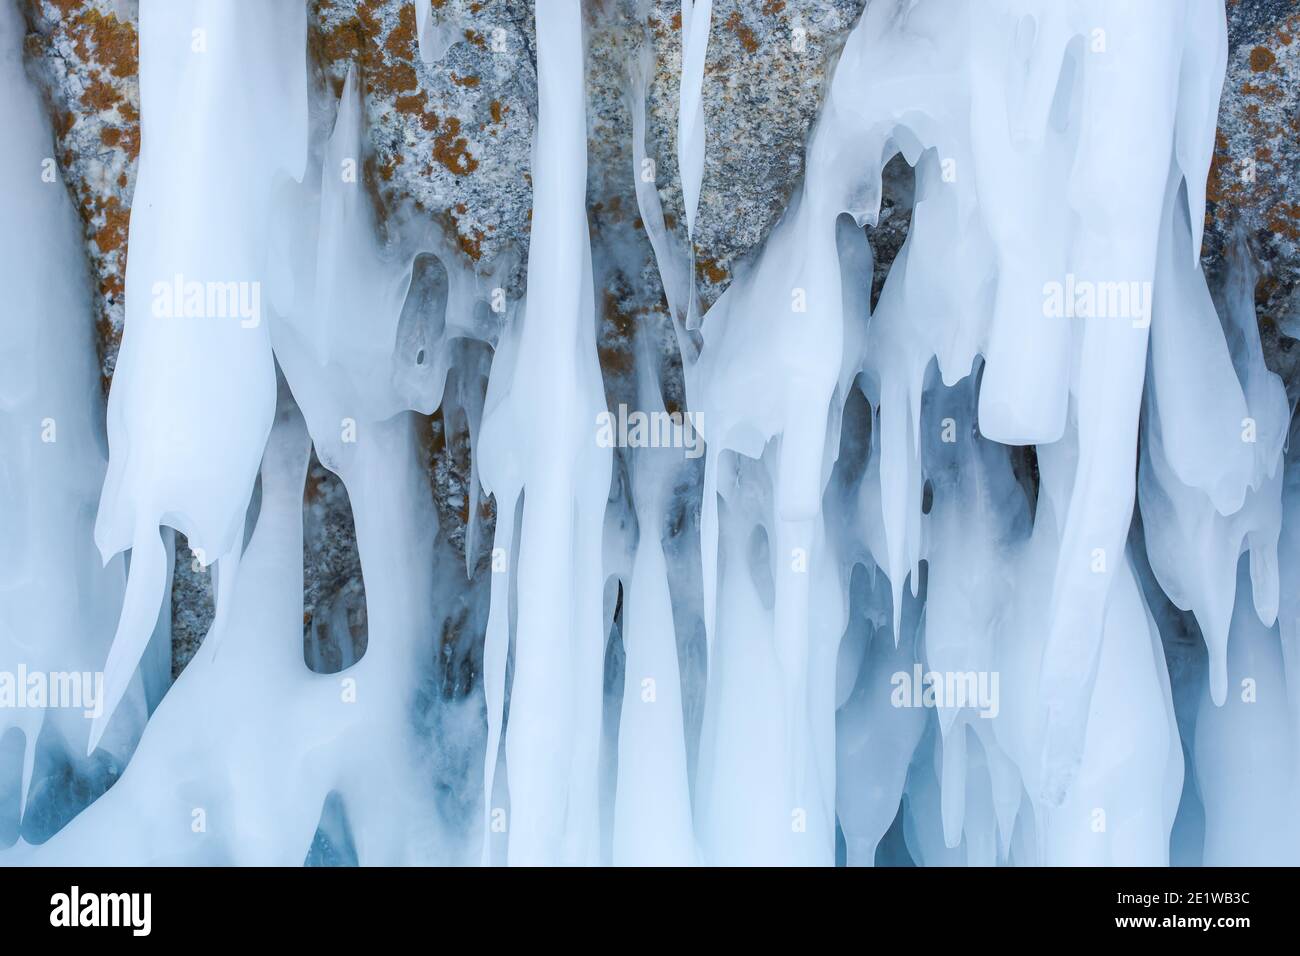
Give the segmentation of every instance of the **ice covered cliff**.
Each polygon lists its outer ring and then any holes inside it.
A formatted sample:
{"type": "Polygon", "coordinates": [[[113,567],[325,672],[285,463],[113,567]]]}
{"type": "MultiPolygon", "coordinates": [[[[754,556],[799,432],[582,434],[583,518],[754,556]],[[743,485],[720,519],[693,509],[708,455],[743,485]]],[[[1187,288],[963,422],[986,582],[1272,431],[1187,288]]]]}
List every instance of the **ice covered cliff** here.
{"type": "Polygon", "coordinates": [[[1287,219],[1210,216],[1212,285],[1201,266],[1207,202],[1232,210],[1236,181],[1289,209],[1292,171],[1219,111],[1225,73],[1244,64],[1280,110],[1293,90],[1290,41],[1233,49],[1218,0],[871,0],[867,3],[467,2],[235,0],[4,3],[4,267],[0,675],[86,675],[89,702],[0,690],[0,854],[3,862],[366,863],[1243,863],[1300,861],[1296,803],[1300,520],[1283,343],[1289,342],[1287,219]],[[173,681],[174,630],[187,648],[173,681]]]}

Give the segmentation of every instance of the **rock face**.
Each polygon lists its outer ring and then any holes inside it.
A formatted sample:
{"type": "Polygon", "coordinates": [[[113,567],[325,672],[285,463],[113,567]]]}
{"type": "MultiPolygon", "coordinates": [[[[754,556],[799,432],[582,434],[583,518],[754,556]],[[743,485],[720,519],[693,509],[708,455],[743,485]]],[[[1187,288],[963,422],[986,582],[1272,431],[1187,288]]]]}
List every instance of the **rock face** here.
{"type": "Polygon", "coordinates": [[[172,615],[172,677],[177,677],[198,650],[215,614],[215,599],[211,571],[202,564],[191,550],[185,537],[177,532],[175,536],[176,551],[173,572],[170,607],[172,615]]]}
{"type": "Polygon", "coordinates": [[[1300,4],[1295,0],[1229,0],[1228,11],[1230,53],[1219,117],[1215,159],[1207,187],[1208,206],[1203,258],[1212,286],[1220,284],[1231,255],[1248,252],[1262,273],[1256,289],[1256,308],[1266,357],[1272,369],[1282,375],[1292,396],[1300,385],[1295,337],[1300,336],[1300,302],[1297,298],[1297,279],[1300,274],[1300,4]]]}
{"type": "Polygon", "coordinates": [[[337,100],[349,69],[358,69],[364,91],[366,122],[372,154],[366,158],[366,178],[388,213],[411,207],[417,215],[430,217],[446,230],[454,245],[478,268],[487,272],[505,253],[526,251],[531,205],[530,154],[536,104],[532,8],[521,0],[433,0],[425,20],[409,0],[311,0],[309,7],[309,52],[331,99],[337,100]]]}
{"type": "MultiPolygon", "coordinates": [[[[706,136],[704,173],[694,239],[697,268],[696,279],[702,307],[707,308],[729,284],[736,263],[753,252],[768,235],[803,177],[806,138],[824,97],[834,59],[865,5],[865,0],[719,0],[713,3],[703,90],[706,136]]],[[[655,0],[647,17],[653,43],[655,70],[647,107],[651,141],[657,145],[661,202],[680,243],[686,245],[685,223],[675,157],[681,51],[680,3],[675,0],[655,0]]]]}
{"type": "MultiPolygon", "coordinates": [[[[474,273],[521,292],[532,207],[530,155],[537,106],[533,10],[523,0],[308,0],[308,67],[314,73],[313,122],[318,135],[328,132],[347,73],[356,69],[364,92],[367,146],[360,170],[390,240],[439,234],[474,273]]],[[[648,350],[657,362],[660,388],[670,410],[683,402],[680,365],[671,317],[636,199],[636,176],[648,158],[675,256],[690,259],[675,152],[682,33],[679,0],[586,0],[588,159],[588,206],[596,284],[599,352],[609,404],[636,399],[634,372],[648,350]],[[639,111],[645,122],[645,156],[634,151],[632,129],[639,111]],[[632,76],[644,77],[644,100],[634,101],[632,76]]],[[[694,241],[697,291],[705,308],[727,287],[736,268],[762,245],[802,179],[806,144],[842,43],[869,0],[714,0],[703,91],[707,130],[704,176],[694,241]]],[[[1222,285],[1234,255],[1247,254],[1261,274],[1255,300],[1266,357],[1294,394],[1300,389],[1296,279],[1300,263],[1300,0],[1228,0],[1230,52],[1208,199],[1204,261],[1213,285],[1222,285]]],[[[122,329],[128,221],[140,138],[136,45],[137,0],[0,0],[19,3],[27,21],[27,67],[48,101],[57,147],[48,171],[67,184],[85,225],[88,265],[98,288],[96,323],[105,389],[111,380],[122,329]]],[[[309,542],[304,561],[309,659],[322,615],[348,631],[353,646],[364,647],[364,595],[347,501],[336,478],[315,464],[305,506],[309,542]]],[[[476,540],[466,543],[472,501],[466,424],[427,419],[430,484],[448,557],[464,561],[467,545],[482,565],[494,518],[491,501],[481,503],[476,540]]],[[[178,666],[188,659],[211,619],[211,587],[179,537],[172,601],[178,666]]],[[[898,158],[886,168],[880,222],[868,232],[875,253],[876,291],[908,232],[912,171],[898,158]]]]}
{"type": "Polygon", "coordinates": [[[366,647],[368,635],[364,585],[349,498],[342,481],[319,462],[313,453],[308,469],[304,500],[303,558],[304,562],[304,604],[303,625],[304,659],[312,670],[321,673],[336,673],[360,658],[366,647]]]}
{"type": "Polygon", "coordinates": [[[49,182],[54,175],[66,182],[85,229],[89,267],[97,294],[96,326],[104,391],[108,391],[123,330],[129,213],[140,146],[140,122],[137,48],[138,0],[23,0],[21,5],[29,30],[26,44],[27,64],[45,95],[50,109],[57,153],[41,176],[49,182]]]}

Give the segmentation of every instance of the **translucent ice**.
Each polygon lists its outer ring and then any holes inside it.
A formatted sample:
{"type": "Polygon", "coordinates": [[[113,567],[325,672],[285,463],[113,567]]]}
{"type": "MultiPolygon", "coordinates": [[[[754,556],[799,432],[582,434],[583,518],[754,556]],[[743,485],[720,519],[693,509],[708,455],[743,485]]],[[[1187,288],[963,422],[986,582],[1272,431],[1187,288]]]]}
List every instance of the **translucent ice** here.
{"type": "MultiPolygon", "coordinates": [[[[141,0],[142,152],[131,217],[125,338],[105,409],[98,386],[78,225],[63,183],[41,177],[52,131],[21,62],[19,17],[0,3],[0,175],[0,274],[0,862],[53,863],[833,864],[1088,865],[1300,862],[1295,806],[1300,760],[1300,438],[1282,381],[1264,362],[1248,247],[1229,250],[1225,283],[1212,290],[1198,263],[1227,44],[1222,0],[870,0],[837,55],[789,206],[708,309],[694,292],[696,226],[708,203],[704,160],[729,132],[711,113],[710,1],[682,0],[674,144],[666,146],[651,47],[626,62],[626,176],[645,231],[643,280],[658,273],[678,355],[648,312],[610,334],[597,307],[604,250],[588,214],[587,16],[605,15],[573,0],[534,3],[537,94],[527,269],[471,265],[427,215],[376,208],[364,177],[371,136],[365,59],[334,88],[309,71],[307,14],[297,0],[141,0]],[[311,453],[345,485],[365,584],[366,650],[337,674],[316,673],[303,661],[303,499],[311,453]],[[216,580],[216,618],[198,654],[172,682],[167,651],[177,531],[216,580]],[[874,301],[875,239],[890,162],[911,175],[910,227],[874,301]],[[469,445],[466,487],[430,490],[430,415],[469,445]],[[27,675],[101,672],[102,690],[80,711],[29,695],[27,675]],[[618,400],[666,430],[599,437],[618,400]],[[438,506],[464,514],[463,554],[451,548],[438,506]],[[444,690],[455,647],[469,647],[460,695],[444,690]],[[666,184],[653,156],[675,147],[678,183],[666,184]],[[628,362],[597,350],[622,335],[628,362]],[[684,233],[665,211],[680,198],[684,233]]],[[[412,54],[437,71],[462,32],[441,6],[414,0],[412,54]]]]}

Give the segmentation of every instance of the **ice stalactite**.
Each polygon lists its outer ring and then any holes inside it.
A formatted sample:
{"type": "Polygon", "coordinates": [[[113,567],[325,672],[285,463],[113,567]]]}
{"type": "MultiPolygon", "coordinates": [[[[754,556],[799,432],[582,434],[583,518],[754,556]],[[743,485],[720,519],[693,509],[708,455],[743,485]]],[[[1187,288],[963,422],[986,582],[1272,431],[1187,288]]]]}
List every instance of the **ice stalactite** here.
{"type": "MultiPolygon", "coordinates": [[[[229,632],[216,654],[205,648],[172,687],[119,784],[35,859],[143,863],[301,864],[331,795],[343,809],[357,859],[364,864],[429,863],[454,851],[441,842],[432,796],[420,783],[422,749],[410,721],[411,700],[422,669],[418,654],[434,624],[429,582],[409,569],[430,567],[437,520],[422,482],[410,405],[431,409],[440,403],[449,354],[440,330],[400,327],[403,297],[412,281],[412,256],[376,247],[368,199],[345,170],[360,153],[359,89],[352,80],[345,87],[332,131],[301,183],[286,175],[263,201],[279,215],[265,234],[278,255],[268,277],[266,311],[277,355],[293,394],[281,387],[278,412],[261,463],[260,505],[243,561],[247,571],[229,590],[229,632]],[[313,673],[304,666],[301,647],[303,482],[311,444],[348,487],[366,579],[368,625],[378,638],[342,676],[313,673]],[[115,840],[83,842],[80,832],[95,832],[100,823],[116,832],[115,840]],[[170,776],[177,765],[194,768],[179,781],[170,776]],[[242,777],[248,759],[257,769],[242,777]]],[[[301,19],[267,32],[301,48],[301,19]]],[[[451,301],[469,315],[462,284],[453,283],[451,301]]]]}
{"type": "Polygon", "coordinates": [[[702,97],[707,46],[712,17],[712,0],[682,0],[681,11],[682,66],[679,89],[679,107],[677,137],[677,156],[681,179],[688,234],[693,234],[704,170],[706,129],[702,97]]]}
{"type": "MultiPolygon", "coordinates": [[[[601,730],[601,695],[605,633],[601,546],[610,479],[610,451],[595,444],[594,422],[605,403],[595,348],[594,299],[585,203],[586,157],[582,24],[578,0],[555,0],[537,5],[538,125],[532,160],[534,198],[527,295],[521,327],[515,326],[495,359],[479,448],[485,489],[496,495],[500,515],[498,547],[518,554],[511,582],[516,603],[509,727],[505,735],[510,797],[509,860],[515,864],[599,862],[597,772],[601,730]],[[521,507],[517,540],[508,520],[521,507]]],[[[497,629],[489,632],[489,707],[496,722],[504,670],[500,602],[506,597],[494,587],[493,606],[497,629]]]]}
{"type": "Polygon", "coordinates": [[[1250,599],[1251,579],[1245,559],[1236,578],[1236,600],[1231,619],[1231,636],[1224,665],[1225,679],[1233,682],[1234,690],[1221,705],[1203,696],[1197,719],[1195,741],[1199,791],[1205,810],[1204,865],[1294,865],[1299,845],[1294,811],[1296,763],[1292,710],[1294,702],[1276,630],[1261,623],[1250,599]],[[1258,824],[1264,820],[1271,821],[1267,830],[1258,824]]]}
{"type": "MultiPolygon", "coordinates": [[[[1186,16],[1191,4],[1171,3],[1139,8],[1092,10],[1088,31],[1102,30],[1108,44],[1104,59],[1085,58],[1078,109],[1079,138],[1066,196],[1077,219],[1067,274],[1103,290],[1116,280],[1131,290],[1151,288],[1167,178],[1206,178],[1208,151],[1200,168],[1171,165],[1176,120],[1197,125],[1177,132],[1201,142],[1212,135],[1213,115],[1193,102],[1184,118],[1176,109],[1181,95],[1196,95],[1179,87],[1183,45],[1223,47],[1222,29],[1207,31],[1186,16]],[[1138,159],[1124,154],[1127,144],[1145,143],[1138,159]]],[[[1147,351],[1148,305],[1130,305],[1131,321],[1088,321],[1076,335],[1072,393],[1077,421],[1078,457],[1055,574],[1041,692],[1047,723],[1043,755],[1043,796],[1052,804],[1063,800],[1082,759],[1094,678],[1101,652],[1102,630],[1117,568],[1126,567],[1123,556],[1135,495],[1136,433],[1147,351]]],[[[1141,616],[1129,624],[1140,632],[1141,616]]]]}
{"type": "Polygon", "coordinates": [[[131,222],[127,326],[108,410],[110,461],[96,526],[96,541],[106,558],[130,548],[132,561],[121,618],[105,668],[105,706],[91,733],[91,749],[102,735],[135,670],[159,613],[167,575],[160,524],[182,531],[204,566],[215,562],[217,611],[207,643],[217,645],[228,613],[244,538],[244,518],[275,405],[274,362],[259,291],[267,275],[268,202],[277,177],[301,178],[306,146],[305,17],[291,4],[145,2],[141,11],[140,72],[145,136],[131,222]]]}
{"type": "MultiPolygon", "coordinates": [[[[626,652],[620,719],[618,725],[617,789],[613,807],[612,861],[616,865],[687,865],[698,862],[692,820],[679,658],[676,641],[668,567],[662,538],[674,488],[679,482],[683,453],[675,448],[641,448],[633,450],[631,482],[638,533],[623,603],[622,637],[626,652]]],[[[666,414],[647,363],[643,362],[638,391],[638,407],[659,414],[666,414]]]]}
{"type": "MultiPolygon", "coordinates": [[[[848,40],[811,142],[805,186],[757,258],[704,317],[701,355],[687,367],[688,403],[702,412],[710,448],[704,503],[706,596],[714,560],[721,566],[709,706],[726,699],[728,623],[758,637],[745,648],[752,668],[757,646],[773,647],[785,718],[786,764],[764,785],[799,794],[805,769],[790,741],[815,746],[814,632],[828,605],[806,597],[817,582],[819,506],[838,446],[838,412],[855,375],[876,411],[871,434],[875,482],[864,503],[871,555],[888,576],[894,641],[903,640],[904,588],[925,596],[920,658],[938,673],[1002,674],[1001,713],[986,721],[941,705],[933,753],[943,845],[971,854],[993,828],[1002,836],[996,852],[978,851],[984,862],[1007,858],[1020,812],[1034,820],[1037,858],[1049,862],[1164,862],[1184,770],[1159,640],[1125,550],[1134,499],[1139,401],[1145,381],[1151,286],[1161,287],[1156,249],[1165,250],[1179,291],[1156,297],[1156,321],[1174,296],[1205,295],[1189,220],[1199,222],[1225,44],[1221,18],[1181,2],[1130,8],[1012,2],[990,9],[967,4],[871,4],[848,40]],[[880,202],[879,168],[899,150],[916,169],[914,223],[870,320],[840,292],[870,283],[834,235],[839,213],[870,223],[880,202]],[[736,558],[754,547],[742,529],[756,526],[773,583],[771,606],[732,581],[736,558]],[[1091,294],[1135,293],[1125,313],[1051,311],[1044,303],[1054,285],[1072,295],[1075,282],[1091,294]],[[1043,474],[1032,527],[1004,445],[1037,444],[1043,474]],[[992,817],[970,822],[968,790],[977,752],[992,817]],[[758,496],[739,517],[733,483],[758,496]],[[737,452],[762,467],[738,470],[726,462],[737,452]]],[[[1216,367],[1238,393],[1237,374],[1264,410],[1260,443],[1244,445],[1233,432],[1199,440],[1199,457],[1237,497],[1219,508],[1234,517],[1246,488],[1276,462],[1286,410],[1248,335],[1234,334],[1238,368],[1216,367]]],[[[1263,619],[1271,621],[1274,563],[1259,536],[1254,578],[1263,619]]],[[[870,851],[891,815],[880,811],[875,829],[853,833],[855,856],[870,851]]],[[[1200,548],[1185,540],[1170,549],[1185,568],[1200,548]]],[[[1235,540],[1203,551],[1233,564],[1235,540]]],[[[830,584],[831,607],[843,605],[843,574],[830,584]]],[[[809,801],[797,798],[784,808],[798,817],[809,801]]],[[[1229,354],[1217,330],[1210,354],[1229,354]]],[[[1179,336],[1166,317],[1162,342],[1179,336]]],[[[1225,591],[1197,586],[1198,600],[1225,591]]],[[[701,814],[713,795],[702,785],[701,814]]],[[[1161,524],[1155,542],[1178,526],[1161,524]]]]}
{"type": "Polygon", "coordinates": [[[419,561],[419,549],[400,530],[422,516],[414,469],[393,466],[413,440],[399,428],[383,430],[369,442],[353,496],[362,553],[374,570],[367,587],[375,630],[394,637],[384,646],[375,646],[343,676],[315,674],[304,668],[300,643],[287,639],[301,632],[301,556],[302,488],[309,448],[307,431],[293,401],[284,393],[262,466],[262,508],[245,556],[247,571],[233,589],[229,634],[218,655],[200,654],[180,676],[148,726],[122,780],[33,857],[40,863],[209,864],[297,865],[302,862],[329,794],[341,796],[360,862],[392,865],[437,860],[443,850],[432,824],[412,829],[408,820],[433,820],[433,806],[419,783],[403,688],[414,669],[407,646],[398,643],[416,591],[395,596],[379,584],[385,565],[419,561]],[[361,495],[369,480],[375,496],[361,495]]]}
{"type": "Polygon", "coordinates": [[[428,65],[432,65],[441,60],[446,51],[458,38],[454,24],[448,21],[435,19],[432,14],[431,0],[412,0],[416,9],[418,47],[421,58],[428,65]]]}
{"type": "Polygon", "coordinates": [[[90,280],[78,246],[78,228],[73,208],[54,164],[52,134],[38,97],[22,70],[20,14],[10,5],[0,5],[0,70],[7,93],[0,102],[0,126],[6,131],[0,151],[0,173],[8,183],[26,185],[0,193],[0,278],[7,296],[0,317],[0,604],[0,664],[7,673],[0,695],[0,760],[4,761],[0,819],[0,844],[10,845],[20,836],[42,840],[68,818],[57,785],[64,774],[93,793],[101,792],[121,770],[147,715],[139,679],[122,689],[125,713],[94,759],[85,758],[90,713],[101,689],[96,683],[125,583],[123,559],[115,558],[101,566],[92,538],[94,508],[107,458],[94,346],[88,322],[90,280]],[[27,676],[54,672],[71,673],[86,694],[84,708],[68,709],[49,699],[50,686],[37,698],[29,694],[27,676]]]}
{"type": "Polygon", "coordinates": [[[908,596],[901,624],[903,637],[895,646],[892,623],[878,612],[889,608],[885,576],[861,574],[862,587],[840,651],[838,673],[840,680],[836,718],[836,812],[846,845],[846,861],[849,866],[873,866],[879,845],[897,814],[907,781],[908,769],[927,724],[923,709],[895,707],[892,701],[892,674],[910,673],[917,656],[915,639],[922,623],[919,619],[921,603],[908,596]]]}
{"type": "Polygon", "coordinates": [[[1139,487],[1143,511],[1150,523],[1146,533],[1148,555],[1160,585],[1178,607],[1194,611],[1210,652],[1210,688],[1216,703],[1223,704],[1227,694],[1227,653],[1229,629],[1237,587],[1237,559],[1244,549],[1249,551],[1254,604],[1263,623],[1270,624],[1277,618],[1279,595],[1277,546],[1282,520],[1282,456],[1291,411],[1281,381],[1265,368],[1254,317],[1251,267],[1239,262],[1221,324],[1203,280],[1186,259],[1191,235],[1183,211],[1170,202],[1167,215],[1178,216],[1166,232],[1174,248],[1162,251],[1156,298],[1156,316],[1166,316],[1166,322],[1152,323],[1151,386],[1147,392],[1139,487]],[[1195,416],[1165,409],[1196,408],[1195,416]]]}
{"type": "MultiPolygon", "coordinates": [[[[311,81],[305,13],[297,0],[141,0],[142,154],[131,224],[126,333],[106,413],[99,405],[84,291],[71,208],[58,185],[3,194],[6,308],[0,339],[0,668],[105,670],[103,713],[92,721],[45,707],[0,713],[0,862],[296,864],[328,855],[364,863],[825,865],[844,863],[1163,865],[1298,861],[1300,832],[1292,818],[1300,760],[1300,464],[1286,388],[1264,361],[1246,249],[1213,293],[1199,266],[1205,191],[1226,52],[1223,4],[1209,0],[871,0],[844,42],[808,142],[804,177],[779,222],[707,310],[696,292],[695,239],[709,143],[727,131],[706,125],[712,2],[682,0],[675,145],[686,249],[655,179],[649,100],[660,77],[644,48],[627,63],[629,175],[680,355],[665,356],[656,316],[637,313],[619,362],[606,359],[598,279],[608,250],[589,210],[586,8],[577,0],[535,3],[537,99],[527,270],[471,263],[422,208],[379,208],[366,183],[373,69],[362,60],[333,85],[311,81]],[[303,663],[303,489],[311,453],[346,486],[365,583],[366,651],[335,674],[303,663]],[[176,530],[216,576],[217,616],[198,656],[165,688],[166,601],[176,530]],[[424,430],[435,413],[470,446],[463,554],[452,555],[430,488],[424,430]],[[873,230],[881,217],[884,166],[901,155],[914,179],[910,230],[873,305],[873,230]],[[87,807],[52,805],[31,823],[42,759],[106,791],[87,807]],[[671,448],[606,432],[616,399],[706,445],[671,448]],[[427,703],[453,645],[482,643],[482,666],[461,703],[427,703]],[[437,737],[454,738],[462,766],[438,762],[437,737]],[[479,525],[496,514],[491,555],[479,555],[479,525]]],[[[6,99],[0,172],[15,180],[39,170],[51,136],[19,61],[16,21],[0,3],[6,99]]],[[[423,68],[436,70],[463,33],[425,0],[383,14],[406,27],[423,68]]]]}

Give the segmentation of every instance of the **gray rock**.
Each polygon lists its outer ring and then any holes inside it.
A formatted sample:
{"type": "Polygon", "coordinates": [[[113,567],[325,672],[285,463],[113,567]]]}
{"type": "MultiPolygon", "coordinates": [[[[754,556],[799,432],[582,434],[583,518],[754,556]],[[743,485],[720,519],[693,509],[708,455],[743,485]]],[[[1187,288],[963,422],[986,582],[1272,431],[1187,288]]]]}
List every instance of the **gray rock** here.
{"type": "Polygon", "coordinates": [[[107,394],[123,331],[128,222],[140,143],[137,37],[138,0],[19,0],[29,31],[25,45],[27,67],[49,105],[55,138],[58,173],[66,183],[85,230],[89,268],[96,293],[96,326],[103,390],[107,394]]]}
{"type": "MultiPolygon", "coordinates": [[[[807,135],[823,101],[834,60],[865,5],[865,0],[714,0],[703,87],[706,132],[704,173],[695,230],[696,280],[703,308],[707,308],[729,284],[737,261],[751,255],[771,231],[803,176],[807,135]]],[[[676,0],[651,0],[646,23],[653,44],[654,68],[647,107],[648,141],[654,145],[658,188],[667,223],[682,249],[688,247],[676,157],[681,40],[680,5],[676,0]]]]}
{"type": "Polygon", "coordinates": [[[178,532],[175,536],[175,555],[170,602],[172,617],[172,679],[176,678],[198,651],[203,639],[211,625],[215,614],[215,601],[211,567],[206,567],[190,549],[186,537],[178,532]]]}
{"type": "Polygon", "coordinates": [[[1295,348],[1300,301],[1297,297],[1297,278],[1300,273],[1300,4],[1295,0],[1230,0],[1228,7],[1230,49],[1227,75],[1221,99],[1215,156],[1207,187],[1207,220],[1202,259],[1212,288],[1221,289],[1233,253],[1252,256],[1261,274],[1256,289],[1256,311],[1267,364],[1284,378],[1293,397],[1300,386],[1300,349],[1295,348]]]}
{"type": "Polygon", "coordinates": [[[306,666],[318,673],[337,673],[361,658],[367,645],[368,634],[364,584],[349,497],[341,479],[322,465],[313,451],[309,464],[303,502],[303,563],[304,575],[303,650],[306,666]]]}
{"type": "Polygon", "coordinates": [[[525,252],[531,214],[530,152],[537,104],[532,9],[521,0],[434,0],[429,42],[420,47],[415,8],[408,0],[311,0],[308,9],[309,50],[325,86],[337,99],[350,68],[357,67],[365,98],[365,116],[371,154],[366,159],[368,185],[375,191],[381,211],[389,213],[408,207],[442,225],[452,242],[476,268],[488,270],[505,251],[525,252]]]}

